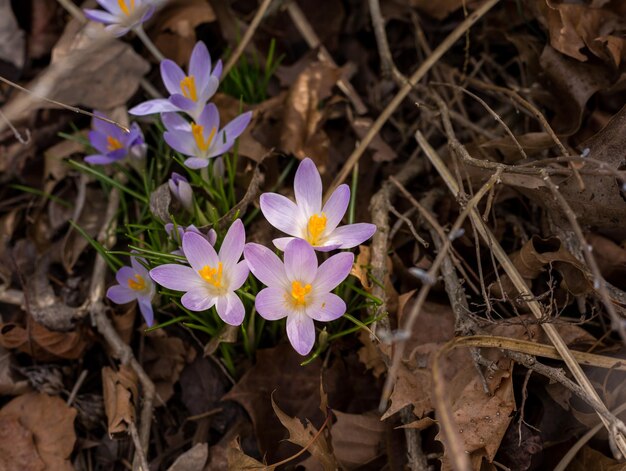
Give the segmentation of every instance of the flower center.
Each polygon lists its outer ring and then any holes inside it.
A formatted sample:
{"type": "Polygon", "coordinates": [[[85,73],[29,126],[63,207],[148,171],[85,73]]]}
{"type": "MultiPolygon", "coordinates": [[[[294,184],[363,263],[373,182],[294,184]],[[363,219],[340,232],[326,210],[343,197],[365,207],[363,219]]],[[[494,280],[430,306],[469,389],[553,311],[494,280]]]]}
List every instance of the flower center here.
{"type": "Polygon", "coordinates": [[[321,213],[321,215],[315,214],[310,217],[307,226],[307,236],[306,238],[309,243],[314,246],[319,244],[321,236],[325,229],[326,228],[327,220],[325,213],[321,213]]]}
{"type": "Polygon", "coordinates": [[[197,93],[195,83],[195,77],[192,75],[183,78],[180,82],[180,86],[183,96],[190,99],[195,102],[197,99],[197,93]]]}
{"type": "Polygon", "coordinates": [[[122,143],[117,139],[111,136],[107,136],[107,150],[110,152],[121,149],[124,147],[122,143]]]}
{"type": "Polygon", "coordinates": [[[204,126],[193,123],[191,125],[192,129],[192,133],[197,146],[201,151],[206,152],[210,146],[215,135],[216,131],[215,127],[212,128],[210,133],[206,141],[203,136],[204,126]]]}
{"type": "Polygon", "coordinates": [[[128,283],[129,288],[130,288],[136,291],[141,291],[145,289],[146,288],[146,284],[145,279],[140,275],[135,273],[134,278],[129,278],[127,283],[128,283]]]}
{"type": "Polygon", "coordinates": [[[217,268],[209,267],[211,266],[206,265],[198,272],[203,279],[208,283],[213,286],[217,288],[222,288],[223,262],[218,262],[217,268]]]}
{"type": "Polygon", "coordinates": [[[311,284],[307,284],[303,286],[301,282],[297,281],[293,281],[292,284],[291,296],[296,306],[305,306],[306,304],[305,296],[309,294],[312,288],[311,284]]]}
{"type": "Polygon", "coordinates": [[[135,2],[134,0],[130,0],[128,6],[125,0],[118,0],[118,4],[121,10],[126,16],[130,16],[130,15],[134,10],[135,2]]]}

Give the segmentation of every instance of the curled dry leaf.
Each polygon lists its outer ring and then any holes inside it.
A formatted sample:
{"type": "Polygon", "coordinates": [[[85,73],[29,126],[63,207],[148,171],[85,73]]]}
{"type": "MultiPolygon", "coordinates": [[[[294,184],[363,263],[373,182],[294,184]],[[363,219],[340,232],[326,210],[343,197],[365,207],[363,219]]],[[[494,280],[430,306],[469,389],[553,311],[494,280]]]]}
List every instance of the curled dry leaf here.
{"type": "Polygon", "coordinates": [[[0,345],[8,349],[15,349],[28,354],[39,361],[52,361],[59,358],[68,359],[77,359],[81,357],[89,344],[87,333],[82,327],[72,331],[64,332],[51,331],[28,316],[26,328],[16,323],[0,323],[0,345]]]}
{"type": "Polygon", "coordinates": [[[135,421],[135,405],[138,397],[137,378],[133,370],[123,364],[117,372],[109,367],[102,368],[103,396],[108,425],[108,430],[109,436],[113,438],[128,434],[128,426],[135,421]]]}
{"type": "Polygon", "coordinates": [[[167,471],[197,471],[203,469],[208,458],[209,450],[207,443],[198,443],[178,457],[174,463],[169,467],[167,471]]]}
{"type": "Polygon", "coordinates": [[[283,412],[276,404],[272,396],[271,401],[274,412],[282,424],[289,432],[289,436],[287,440],[306,449],[322,466],[325,471],[335,471],[337,468],[337,463],[326,437],[323,433],[318,433],[318,431],[308,419],[304,419],[304,422],[297,417],[291,417],[283,412]]]}
{"type": "Polygon", "coordinates": [[[341,69],[324,62],[317,62],[311,64],[300,74],[291,87],[285,103],[283,115],[283,125],[280,137],[281,148],[286,152],[292,153],[301,159],[307,157],[312,158],[318,166],[324,166],[327,162],[330,143],[328,137],[322,128],[324,121],[324,114],[320,107],[321,101],[329,97],[333,87],[341,75],[341,69]]]}
{"type": "Polygon", "coordinates": [[[269,468],[267,466],[244,453],[239,442],[239,437],[237,437],[229,443],[227,450],[228,471],[251,470],[265,470],[269,468]]]}
{"type": "MultiPolygon", "coordinates": [[[[15,428],[16,433],[20,434],[21,440],[0,441],[13,448],[12,454],[18,452],[22,458],[36,466],[38,462],[37,456],[33,455],[33,450],[44,464],[44,468],[36,468],[24,467],[18,469],[42,469],[60,471],[70,471],[74,468],[69,460],[77,437],[74,430],[74,421],[77,411],[70,407],[60,398],[38,393],[29,393],[17,397],[4,406],[0,411],[0,423],[7,420],[9,425],[15,428]],[[28,434],[23,429],[32,434],[32,441],[29,445],[27,439],[28,434]],[[23,428],[17,427],[12,419],[16,419],[23,428]],[[24,447],[21,451],[17,448],[18,444],[24,447]],[[31,446],[34,442],[34,450],[31,446]]],[[[0,455],[0,464],[5,456],[4,450],[0,455]]],[[[1,425],[0,431],[4,429],[1,425]]]]}
{"type": "Polygon", "coordinates": [[[622,290],[626,289],[626,249],[607,238],[601,236],[597,234],[590,233],[585,235],[586,240],[593,248],[593,252],[602,274],[607,280],[615,285],[622,290]]]}

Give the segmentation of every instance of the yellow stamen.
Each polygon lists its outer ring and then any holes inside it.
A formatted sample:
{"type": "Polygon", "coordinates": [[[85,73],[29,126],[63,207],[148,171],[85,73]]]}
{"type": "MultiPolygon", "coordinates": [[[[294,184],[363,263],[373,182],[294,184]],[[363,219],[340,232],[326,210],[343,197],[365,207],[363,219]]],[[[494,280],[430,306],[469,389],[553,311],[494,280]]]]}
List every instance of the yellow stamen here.
{"type": "Polygon", "coordinates": [[[122,143],[117,139],[111,136],[107,136],[107,149],[109,152],[121,149],[124,147],[122,143]]]}
{"type": "Polygon", "coordinates": [[[306,238],[309,243],[314,246],[320,244],[320,238],[326,227],[327,222],[327,218],[324,212],[320,214],[322,215],[315,214],[310,217],[307,226],[307,236],[306,238]]]}
{"type": "Polygon", "coordinates": [[[206,265],[198,272],[203,279],[208,283],[217,288],[222,288],[222,282],[223,266],[222,262],[218,262],[217,268],[209,267],[211,266],[206,265]]]}
{"type": "Polygon", "coordinates": [[[129,288],[130,288],[136,291],[141,291],[145,289],[146,288],[146,284],[145,279],[140,275],[135,273],[134,278],[129,278],[127,283],[128,283],[129,288]]]}
{"type": "Polygon", "coordinates": [[[215,136],[216,131],[216,127],[213,127],[206,141],[205,141],[203,136],[204,126],[193,123],[191,125],[192,129],[192,133],[196,143],[199,149],[204,152],[208,150],[215,136]]]}
{"type": "Polygon", "coordinates": [[[180,82],[180,86],[183,96],[190,99],[195,102],[197,99],[197,93],[195,83],[195,77],[192,75],[183,78],[180,82]]]}
{"type": "Polygon", "coordinates": [[[303,306],[307,304],[306,303],[305,296],[310,293],[311,289],[312,289],[311,284],[307,284],[303,286],[299,281],[293,281],[292,286],[291,295],[294,301],[295,305],[299,305],[303,306]]]}
{"type": "Polygon", "coordinates": [[[127,5],[125,0],[118,0],[118,4],[123,13],[128,16],[134,11],[135,2],[134,0],[130,0],[129,5],[127,5]]]}

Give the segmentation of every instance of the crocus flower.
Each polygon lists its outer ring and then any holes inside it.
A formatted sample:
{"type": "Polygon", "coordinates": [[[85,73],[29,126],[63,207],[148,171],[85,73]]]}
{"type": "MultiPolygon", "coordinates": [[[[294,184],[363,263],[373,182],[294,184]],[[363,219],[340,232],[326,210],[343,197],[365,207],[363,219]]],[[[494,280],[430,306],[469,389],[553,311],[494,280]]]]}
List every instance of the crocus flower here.
{"type": "MultiPolygon", "coordinates": [[[[217,234],[215,230],[211,228],[205,235],[193,224],[186,227],[176,226],[177,230],[177,234],[174,234],[174,227],[175,227],[173,223],[166,223],[165,228],[166,232],[171,239],[175,241],[179,244],[182,243],[183,237],[186,232],[193,232],[198,234],[205,238],[212,246],[214,246],[217,238],[217,234]]],[[[170,253],[177,255],[184,256],[182,249],[180,250],[176,250],[170,253]]]]}
{"type": "Polygon", "coordinates": [[[217,90],[222,70],[222,63],[220,59],[211,71],[211,58],[206,45],[202,42],[198,42],[193,49],[190,60],[188,74],[184,73],[182,69],[174,62],[168,59],[162,61],[160,67],[162,80],[171,97],[164,99],[157,99],[149,100],[136,106],[129,110],[130,114],[142,116],[151,114],[176,111],[185,112],[196,121],[207,103],[217,90]]]}
{"type": "Polygon", "coordinates": [[[98,4],[106,10],[84,9],[85,16],[89,19],[96,22],[102,23],[107,25],[105,29],[109,31],[116,36],[119,37],[148,20],[154,13],[155,7],[150,0],[97,0],[98,4]]]}
{"type": "Polygon", "coordinates": [[[243,321],[245,313],[243,303],[234,292],[243,285],[250,272],[245,261],[240,261],[245,242],[245,230],[241,220],[236,220],[228,230],[218,254],[210,243],[203,236],[193,232],[184,232],[182,240],[182,250],[190,265],[168,264],[156,267],[149,272],[154,281],[169,289],[186,292],[181,299],[182,305],[192,311],[204,311],[215,305],[219,317],[229,325],[240,325],[243,321]]]}
{"type": "MultiPolygon", "coordinates": [[[[92,129],[88,135],[90,143],[99,153],[90,155],[85,157],[85,161],[92,164],[105,165],[121,160],[129,156],[139,159],[145,157],[147,146],[144,141],[143,135],[137,123],[133,122],[130,127],[130,132],[127,133],[115,125],[97,118],[94,118],[92,122],[92,129]]],[[[97,111],[93,113],[97,116],[105,116],[101,113],[97,111]]]]}
{"type": "Polygon", "coordinates": [[[258,244],[248,243],[244,249],[244,257],[253,275],[268,287],[257,293],[255,304],[257,312],[266,320],[277,320],[287,317],[286,325],[287,335],[294,349],[301,355],[307,355],[311,350],[315,341],[315,328],[313,320],[325,322],[334,320],[342,316],[346,311],[346,304],[340,297],[330,292],[344,280],[350,272],[355,256],[348,252],[339,253],[330,257],[318,267],[315,251],[307,241],[295,239],[286,246],[284,253],[284,263],[269,249],[258,244]]]}
{"type": "Polygon", "coordinates": [[[169,188],[174,197],[183,205],[183,207],[189,211],[193,211],[193,191],[187,179],[183,176],[175,172],[172,172],[171,177],[168,181],[169,188]]]}
{"type": "Polygon", "coordinates": [[[196,122],[188,122],[182,117],[175,113],[166,113],[162,115],[162,120],[167,130],[164,134],[164,138],[170,147],[183,154],[190,157],[183,162],[186,166],[193,169],[198,169],[208,166],[210,158],[220,156],[226,152],[233,146],[235,141],[243,132],[251,120],[252,112],[246,112],[231,120],[223,129],[219,130],[219,114],[217,108],[213,103],[208,103],[196,122]]]}
{"type": "Polygon", "coordinates": [[[132,301],[137,300],[141,314],[149,327],[153,325],[154,321],[153,309],[151,303],[156,291],[154,283],[150,278],[147,270],[139,261],[136,257],[131,257],[131,266],[125,266],[119,269],[116,275],[117,285],[111,286],[108,290],[106,296],[113,302],[117,304],[124,304],[132,301]]]}
{"type": "Polygon", "coordinates": [[[344,183],[338,187],[322,208],[322,184],[320,175],[312,159],[306,158],[300,164],[297,170],[294,181],[295,203],[284,196],[274,193],[263,193],[260,198],[260,207],[265,217],[273,226],[293,237],[278,238],[273,240],[274,245],[282,251],[293,238],[300,238],[306,240],[318,251],[330,251],[338,248],[345,249],[355,247],[371,237],[377,228],[374,224],[362,223],[346,225],[338,227],[347,209],[350,199],[350,187],[344,183]]]}

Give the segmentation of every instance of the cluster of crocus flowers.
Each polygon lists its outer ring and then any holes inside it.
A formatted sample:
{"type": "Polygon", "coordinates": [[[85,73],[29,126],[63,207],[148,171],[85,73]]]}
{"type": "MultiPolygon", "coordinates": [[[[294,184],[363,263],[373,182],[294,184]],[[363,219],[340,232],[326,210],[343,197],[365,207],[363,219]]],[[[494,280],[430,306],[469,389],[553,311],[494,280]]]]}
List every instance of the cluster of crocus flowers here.
{"type": "Polygon", "coordinates": [[[208,166],[211,158],[217,157],[229,151],[248,125],[252,116],[251,112],[247,112],[237,117],[220,129],[219,115],[217,107],[209,101],[217,91],[223,65],[219,60],[213,69],[210,55],[204,43],[198,41],[192,52],[188,72],[184,72],[179,66],[169,59],[163,60],[160,67],[162,79],[167,90],[170,94],[169,98],[154,99],[140,104],[132,108],[128,113],[139,116],[159,113],[167,130],[163,137],[173,149],[188,157],[184,163],[188,168],[199,169],[208,166]],[[188,115],[191,121],[178,114],[178,112],[188,115]]]}
{"type": "Polygon", "coordinates": [[[91,145],[98,153],[86,156],[85,159],[88,163],[99,165],[104,165],[119,161],[129,157],[137,159],[141,159],[145,157],[147,147],[142,132],[137,123],[132,123],[128,132],[113,124],[98,118],[105,116],[101,113],[97,111],[93,113],[97,116],[92,121],[92,130],[89,132],[88,137],[91,145]]]}
{"type": "Polygon", "coordinates": [[[152,0],[97,0],[98,4],[105,10],[89,9],[84,9],[85,16],[90,20],[108,25],[104,28],[117,37],[123,36],[130,30],[138,27],[146,21],[153,15],[155,8],[152,0]]]}

